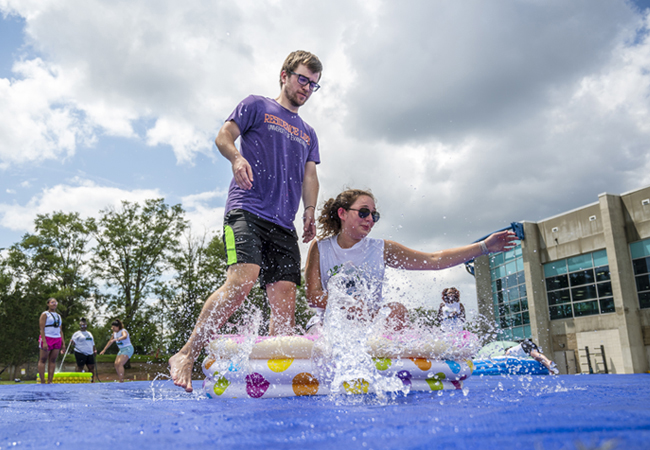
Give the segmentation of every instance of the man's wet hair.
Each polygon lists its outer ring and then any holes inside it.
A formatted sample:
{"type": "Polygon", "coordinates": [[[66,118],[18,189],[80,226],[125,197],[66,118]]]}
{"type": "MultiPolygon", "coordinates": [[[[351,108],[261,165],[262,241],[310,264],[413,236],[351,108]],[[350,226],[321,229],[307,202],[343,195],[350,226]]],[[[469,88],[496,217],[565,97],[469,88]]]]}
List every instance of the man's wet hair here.
{"type": "MultiPolygon", "coordinates": [[[[317,56],[309,52],[301,50],[297,50],[289,54],[283,63],[281,71],[290,72],[295,72],[295,71],[301,63],[306,66],[311,72],[319,74],[319,80],[323,69],[322,63],[317,56]]],[[[280,87],[282,87],[282,78],[280,74],[280,87]]]]}

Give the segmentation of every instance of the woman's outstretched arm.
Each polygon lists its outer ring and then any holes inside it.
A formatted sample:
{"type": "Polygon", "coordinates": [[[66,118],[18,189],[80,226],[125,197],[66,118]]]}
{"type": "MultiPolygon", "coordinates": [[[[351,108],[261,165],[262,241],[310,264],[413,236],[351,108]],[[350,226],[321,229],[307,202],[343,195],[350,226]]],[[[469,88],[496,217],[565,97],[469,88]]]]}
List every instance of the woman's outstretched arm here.
{"type": "Polygon", "coordinates": [[[385,240],[384,257],[386,264],[390,267],[408,270],[439,270],[453,267],[485,254],[510,250],[516,246],[517,237],[513,231],[502,231],[491,235],[483,241],[456,248],[429,253],[417,251],[393,241],[385,240]]]}

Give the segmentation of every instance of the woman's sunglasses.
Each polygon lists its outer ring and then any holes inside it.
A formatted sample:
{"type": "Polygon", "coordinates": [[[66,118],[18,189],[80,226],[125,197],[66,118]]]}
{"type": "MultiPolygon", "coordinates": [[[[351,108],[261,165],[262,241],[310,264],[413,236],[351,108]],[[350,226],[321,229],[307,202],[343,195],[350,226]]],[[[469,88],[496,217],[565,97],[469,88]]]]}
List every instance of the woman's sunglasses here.
{"type": "Polygon", "coordinates": [[[348,208],[348,210],[357,211],[358,213],[359,218],[364,219],[371,215],[374,223],[378,222],[380,218],[380,213],[376,211],[372,212],[367,208],[363,208],[357,209],[348,208]]]}

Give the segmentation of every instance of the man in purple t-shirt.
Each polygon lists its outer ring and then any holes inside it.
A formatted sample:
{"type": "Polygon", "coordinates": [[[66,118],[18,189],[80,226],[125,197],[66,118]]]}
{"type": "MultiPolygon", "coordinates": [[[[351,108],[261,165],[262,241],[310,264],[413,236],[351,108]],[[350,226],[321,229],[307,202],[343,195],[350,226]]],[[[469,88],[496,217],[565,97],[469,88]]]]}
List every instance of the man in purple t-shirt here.
{"type": "Polygon", "coordinates": [[[183,348],[169,360],[171,377],[176,385],[192,391],[191,374],[194,361],[213,333],[241,306],[257,279],[266,291],[271,309],[270,334],[292,334],[295,323],[295,308],[296,288],[301,279],[298,237],[293,224],[302,197],[303,205],[303,243],[315,238],[316,230],[314,217],[319,187],[316,166],[320,162],[318,140],[315,131],[299,117],[298,110],[318,88],[323,65],[315,55],[304,51],[295,51],[286,58],[280,74],[280,95],[275,99],[258,96],[249,96],[240,103],[228,118],[219,132],[215,142],[221,154],[231,162],[234,176],[230,185],[224,219],[224,238],[228,268],[226,282],[207,299],[190,338],[183,348]],[[240,138],[240,151],[235,145],[236,138],[240,138]]]}

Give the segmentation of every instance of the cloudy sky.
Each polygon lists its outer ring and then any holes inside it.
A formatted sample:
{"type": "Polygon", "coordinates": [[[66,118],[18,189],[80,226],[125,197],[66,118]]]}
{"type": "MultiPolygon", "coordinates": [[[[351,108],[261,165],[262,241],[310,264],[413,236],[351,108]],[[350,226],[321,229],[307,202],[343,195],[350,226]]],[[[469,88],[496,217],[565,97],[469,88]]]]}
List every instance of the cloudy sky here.
{"type": "MultiPolygon", "coordinates": [[[[317,130],[321,148],[321,202],[347,187],[371,188],[383,215],[372,236],[390,238],[421,250],[433,250],[466,244],[513,221],[535,221],[593,202],[603,191],[618,194],[650,184],[650,1],[599,0],[423,1],[338,0],[318,1],[187,1],[0,0],[0,248],[10,246],[31,230],[36,214],[64,211],[90,216],[119,201],[164,197],[169,204],[183,204],[195,234],[219,230],[232,169],[213,144],[218,128],[240,100],[251,93],[277,97],[280,65],[288,53],[300,48],[316,53],[325,65],[320,89],[301,110],[301,116],[317,130]]],[[[447,271],[392,278],[401,295],[436,306],[441,288],[456,284],[470,306],[475,295],[472,277],[461,267],[447,271]]]]}

